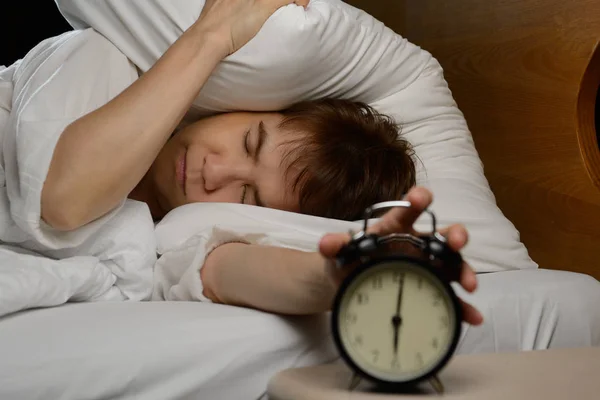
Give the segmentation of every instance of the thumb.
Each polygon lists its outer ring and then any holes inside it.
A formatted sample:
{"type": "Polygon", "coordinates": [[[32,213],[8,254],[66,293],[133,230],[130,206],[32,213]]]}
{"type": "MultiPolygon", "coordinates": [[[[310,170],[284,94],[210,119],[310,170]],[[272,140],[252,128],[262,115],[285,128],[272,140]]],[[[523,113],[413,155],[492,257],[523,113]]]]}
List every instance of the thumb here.
{"type": "Polygon", "coordinates": [[[319,243],[319,250],[324,257],[329,258],[333,258],[336,256],[343,246],[347,244],[351,239],[350,234],[338,233],[333,234],[327,234],[323,236],[319,243]]]}
{"type": "Polygon", "coordinates": [[[280,8],[291,4],[295,4],[301,6],[305,8],[309,4],[310,0],[262,0],[269,12],[271,14],[280,8]]]}

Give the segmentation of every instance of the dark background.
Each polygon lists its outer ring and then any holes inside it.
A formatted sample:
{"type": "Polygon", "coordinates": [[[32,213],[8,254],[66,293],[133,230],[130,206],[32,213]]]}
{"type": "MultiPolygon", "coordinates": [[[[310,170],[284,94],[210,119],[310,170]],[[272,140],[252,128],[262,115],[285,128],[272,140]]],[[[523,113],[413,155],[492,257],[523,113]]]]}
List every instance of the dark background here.
{"type": "Polygon", "coordinates": [[[0,19],[0,65],[9,65],[21,58],[30,50],[42,40],[62,33],[72,29],[64,20],[53,0],[19,1],[10,1],[10,8],[4,4],[0,19]]]}

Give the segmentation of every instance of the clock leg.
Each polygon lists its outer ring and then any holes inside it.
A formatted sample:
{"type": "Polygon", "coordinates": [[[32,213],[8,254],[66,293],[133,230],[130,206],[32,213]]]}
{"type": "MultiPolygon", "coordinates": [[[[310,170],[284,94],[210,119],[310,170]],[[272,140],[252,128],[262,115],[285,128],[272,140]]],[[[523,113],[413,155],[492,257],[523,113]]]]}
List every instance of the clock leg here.
{"type": "Polygon", "coordinates": [[[430,378],[430,383],[438,395],[439,394],[443,394],[444,392],[444,387],[441,381],[437,376],[434,376],[430,378]]]}
{"type": "Polygon", "coordinates": [[[356,374],[354,374],[351,379],[348,389],[350,391],[354,391],[361,381],[361,378],[356,374]]]}

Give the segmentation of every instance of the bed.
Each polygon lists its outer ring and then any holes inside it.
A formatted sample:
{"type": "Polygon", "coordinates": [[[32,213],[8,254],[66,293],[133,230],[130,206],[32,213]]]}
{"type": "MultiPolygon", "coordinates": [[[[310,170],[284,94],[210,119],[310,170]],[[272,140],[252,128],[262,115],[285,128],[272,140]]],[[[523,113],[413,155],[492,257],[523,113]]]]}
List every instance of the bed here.
{"type": "Polygon", "coordinates": [[[319,363],[332,357],[323,346],[325,340],[323,318],[289,319],[231,307],[182,302],[178,303],[102,303],[71,305],[45,310],[37,310],[12,316],[2,321],[1,337],[2,358],[12,360],[9,370],[3,369],[0,375],[2,399],[42,398],[46,399],[121,398],[163,399],[172,398],[256,398],[264,389],[267,377],[290,365],[319,363]],[[237,362],[228,362],[236,356],[237,362]]]}
{"type": "MultiPolygon", "coordinates": [[[[2,399],[136,399],[153,400],[176,399],[256,399],[264,394],[269,380],[280,370],[335,361],[337,357],[328,328],[328,316],[287,318],[239,308],[192,302],[144,302],[140,303],[99,303],[71,304],[54,308],[25,311],[0,319],[0,394],[2,399]]],[[[600,294],[591,278],[559,271],[530,270],[486,274],[480,277],[480,290],[469,299],[481,309],[487,320],[482,327],[464,329],[458,350],[459,354],[502,352],[589,346],[600,343],[600,317],[597,312],[600,294]]]]}
{"type": "MultiPolygon", "coordinates": [[[[505,116],[516,107],[503,107],[503,63],[495,63],[495,68],[478,68],[476,46],[459,35],[473,39],[476,26],[469,32],[466,12],[462,26],[443,4],[413,1],[351,1],[438,57],[469,124],[494,193],[502,210],[516,225],[535,262],[530,260],[511,225],[498,213],[488,216],[480,202],[490,202],[476,159],[470,151],[438,162],[447,147],[427,152],[432,140],[419,134],[422,125],[437,125],[430,135],[445,135],[448,126],[464,135],[463,119],[450,100],[436,61],[400,42],[399,48],[416,56],[406,59],[424,61],[418,73],[412,74],[407,60],[402,72],[392,68],[386,84],[391,88],[394,74],[410,80],[425,73],[424,86],[414,85],[401,96],[388,95],[376,105],[394,111],[401,100],[407,114],[415,114],[415,121],[405,120],[406,134],[416,143],[429,166],[428,182],[443,196],[436,206],[442,225],[467,220],[474,239],[465,254],[479,272],[480,289],[470,296],[455,288],[484,313],[485,325],[475,328],[465,326],[458,350],[461,354],[517,351],[600,345],[600,286],[597,279],[600,267],[591,250],[597,248],[600,225],[591,218],[600,207],[597,187],[581,154],[595,154],[588,146],[580,153],[576,138],[579,130],[567,130],[568,115],[527,113],[532,119],[505,116]],[[550,121],[543,120],[547,115],[557,118],[564,136],[562,148],[573,157],[570,175],[561,174],[560,152],[554,145],[533,152],[543,168],[553,167],[551,175],[518,161],[531,159],[536,136],[522,134],[540,126],[547,132],[550,121]],[[433,100],[434,116],[416,110],[430,88],[445,101],[433,100]],[[446,184],[446,168],[464,170],[466,179],[446,184]],[[422,29],[421,22],[434,23],[437,29],[422,29]],[[456,160],[474,160],[467,169],[456,160]],[[463,197],[455,197],[456,186],[461,186],[463,197]],[[477,76],[466,81],[465,71],[477,76]],[[523,203],[528,207],[521,212],[517,207],[523,203]],[[461,53],[460,63],[451,61],[461,53]],[[569,181],[571,186],[555,183],[569,181]],[[508,150],[498,154],[495,148],[508,150]]],[[[338,359],[328,329],[328,316],[286,317],[240,308],[197,302],[172,301],[168,302],[108,302],[73,304],[21,311],[0,318],[0,398],[37,399],[263,399],[269,379],[282,369],[330,362],[338,359]]],[[[257,232],[248,215],[264,223],[262,235],[275,237],[281,245],[291,246],[300,240],[309,243],[328,229],[344,230],[348,225],[285,216],[268,210],[248,210],[225,206],[210,210],[210,219],[197,208],[183,208],[167,217],[155,230],[163,265],[179,257],[195,259],[196,253],[181,255],[196,233],[213,218],[225,229],[240,229],[240,220],[248,224],[245,228],[257,232]]],[[[120,23],[90,10],[87,18],[99,15],[98,29],[119,46],[143,70],[149,54],[160,53],[160,48],[137,49],[101,23],[120,23]]],[[[227,100],[227,104],[268,108],[278,106],[267,96],[252,103],[242,97],[227,100]]],[[[199,114],[225,106],[209,92],[196,106],[199,114]]],[[[192,2],[133,0],[126,3],[118,0],[112,6],[135,7],[136,3],[185,6],[192,2]]],[[[221,79],[228,74],[248,62],[249,55],[244,53],[223,68],[221,79]]],[[[524,97],[534,89],[521,81],[513,86],[515,98],[524,97]]],[[[93,7],[104,2],[65,0],[61,3],[93,7]]],[[[593,46],[584,40],[577,48],[582,59],[593,46]]],[[[573,67],[572,82],[592,73],[573,67]]],[[[341,81],[330,86],[342,94],[352,94],[341,81]]],[[[222,91],[224,79],[211,82],[211,93],[222,91]]],[[[362,22],[361,30],[373,23],[363,15],[350,13],[362,22]]],[[[571,100],[586,95],[563,87],[571,100]]],[[[139,38],[139,25],[130,24],[133,39],[139,38]]],[[[169,8],[170,19],[177,20],[177,7],[169,8]]],[[[463,1],[465,9],[476,9],[476,2],[463,1]]],[[[525,48],[525,60],[538,60],[525,48]]],[[[269,79],[291,79],[282,72],[269,79]]],[[[590,120],[589,108],[583,107],[585,120],[590,120]]],[[[322,5],[336,0],[321,0],[322,5]]],[[[470,146],[467,139],[460,146],[470,146]]]]}

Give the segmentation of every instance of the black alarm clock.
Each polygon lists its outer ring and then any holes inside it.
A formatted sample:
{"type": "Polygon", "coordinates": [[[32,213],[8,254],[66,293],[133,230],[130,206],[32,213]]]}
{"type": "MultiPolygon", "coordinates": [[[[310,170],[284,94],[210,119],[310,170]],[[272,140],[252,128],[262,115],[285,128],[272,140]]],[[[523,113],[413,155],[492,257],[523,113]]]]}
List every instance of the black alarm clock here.
{"type": "Polygon", "coordinates": [[[443,392],[443,387],[436,375],[453,356],[461,333],[462,311],[461,305],[449,282],[459,281],[463,257],[448,246],[445,238],[437,232],[435,215],[428,210],[424,211],[431,216],[433,228],[430,234],[394,234],[382,236],[367,233],[369,219],[373,217],[374,212],[395,207],[411,207],[410,201],[392,201],[376,204],[365,211],[364,227],[338,254],[336,258],[338,269],[351,265],[355,268],[343,281],[336,295],[331,313],[333,338],[341,357],[354,373],[354,378],[350,385],[352,391],[362,378],[389,391],[404,391],[427,379],[437,392],[443,392]],[[404,242],[416,251],[407,252],[393,249],[394,242],[404,242]]]}

